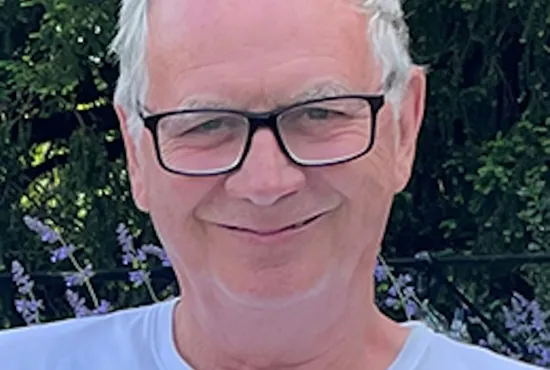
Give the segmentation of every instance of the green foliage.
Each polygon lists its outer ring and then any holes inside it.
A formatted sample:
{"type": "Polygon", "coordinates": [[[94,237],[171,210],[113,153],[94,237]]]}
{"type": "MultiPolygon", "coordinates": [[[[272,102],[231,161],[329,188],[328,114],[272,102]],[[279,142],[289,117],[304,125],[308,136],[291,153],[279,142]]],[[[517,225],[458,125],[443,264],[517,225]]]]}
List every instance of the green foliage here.
{"type": "MultiPolygon", "coordinates": [[[[543,0],[450,0],[432,1],[410,0],[405,3],[412,34],[412,50],[415,60],[430,69],[426,118],[418,146],[418,157],[410,185],[396,200],[384,247],[386,256],[410,256],[422,250],[462,253],[498,253],[549,252],[550,200],[548,167],[550,162],[549,80],[550,60],[550,2],[543,0]]],[[[115,116],[109,106],[117,72],[106,51],[114,32],[117,4],[114,0],[95,2],[80,0],[0,0],[0,162],[0,226],[5,232],[0,242],[0,272],[15,257],[30,271],[49,270],[49,252],[21,222],[26,213],[53,222],[66,235],[74,236],[73,244],[87,248],[83,251],[98,269],[111,268],[120,265],[114,230],[119,222],[125,222],[148,243],[157,241],[148,217],[138,212],[132,203],[115,116]]],[[[550,300],[545,288],[550,281],[550,272],[543,266],[523,266],[519,268],[452,269],[448,271],[467,293],[490,312],[516,288],[511,279],[527,281],[548,308],[550,300]]],[[[451,307],[449,293],[443,291],[435,298],[436,304],[451,307]]],[[[123,297],[121,302],[138,302],[144,293],[130,290],[131,298],[123,297]]],[[[12,310],[11,302],[2,302],[4,309],[12,310]]]]}
{"type": "MultiPolygon", "coordinates": [[[[547,1],[503,1],[466,0],[462,1],[407,1],[413,39],[412,48],[416,60],[429,66],[428,110],[419,142],[417,162],[410,186],[396,201],[385,248],[393,254],[410,255],[420,250],[426,250],[469,254],[498,253],[548,252],[549,245],[548,232],[550,225],[548,167],[550,156],[548,151],[549,109],[548,88],[549,83],[550,5],[547,1]]],[[[544,289],[548,267],[543,266],[500,266],[496,267],[452,269],[448,272],[468,295],[489,311],[509,298],[510,290],[533,286],[538,297],[548,306],[550,301],[544,289]]],[[[438,302],[443,306],[451,307],[443,292],[438,302]]]]}

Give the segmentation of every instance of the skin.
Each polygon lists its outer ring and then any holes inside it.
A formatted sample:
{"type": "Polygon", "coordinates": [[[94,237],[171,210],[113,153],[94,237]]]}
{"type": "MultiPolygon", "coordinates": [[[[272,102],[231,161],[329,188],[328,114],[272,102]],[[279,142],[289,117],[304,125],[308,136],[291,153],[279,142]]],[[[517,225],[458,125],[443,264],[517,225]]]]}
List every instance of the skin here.
{"type": "MultiPolygon", "coordinates": [[[[196,369],[356,369],[387,370],[404,344],[409,332],[381,314],[374,304],[372,275],[394,195],[405,187],[409,179],[424,108],[425,78],[422,69],[411,69],[397,121],[388,102],[379,113],[375,146],[368,155],[351,162],[330,167],[304,168],[292,164],[280,151],[270,131],[257,132],[243,167],[232,174],[201,178],[178,176],[164,171],[157,162],[150,132],[142,129],[139,151],[128,134],[124,110],[117,108],[125,143],[133,194],[137,206],[150,215],[173,264],[183,295],[175,310],[174,340],[179,353],[196,369]],[[265,237],[257,234],[231,231],[221,225],[239,226],[258,231],[276,229],[324,212],[324,216],[291,237],[265,237]]],[[[265,110],[294,102],[296,97],[321,84],[337,85],[350,92],[377,93],[381,83],[381,69],[373,55],[365,30],[369,18],[346,0],[220,0],[198,1],[165,0],[153,2],[149,15],[148,62],[150,84],[146,107],[154,113],[179,108],[189,99],[206,99],[222,102],[232,109],[265,110]]]]}

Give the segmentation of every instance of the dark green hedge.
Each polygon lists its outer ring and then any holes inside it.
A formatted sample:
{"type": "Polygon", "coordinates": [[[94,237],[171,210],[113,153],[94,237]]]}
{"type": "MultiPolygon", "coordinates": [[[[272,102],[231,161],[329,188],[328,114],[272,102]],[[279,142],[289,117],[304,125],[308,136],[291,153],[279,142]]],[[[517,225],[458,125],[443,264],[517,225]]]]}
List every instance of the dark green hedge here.
{"type": "MultiPolygon", "coordinates": [[[[547,251],[550,247],[550,199],[548,167],[550,160],[550,131],[548,87],[550,70],[549,2],[545,0],[408,0],[406,10],[412,34],[412,50],[415,61],[430,68],[427,113],[421,135],[414,175],[409,187],[396,200],[384,247],[387,256],[410,256],[422,250],[461,254],[547,251]]],[[[137,212],[132,203],[117,124],[110,102],[117,73],[115,64],[106,56],[107,46],[113,35],[117,3],[112,0],[93,2],[85,0],[0,0],[0,127],[2,146],[0,153],[0,229],[4,231],[0,243],[0,269],[8,273],[10,260],[17,259],[30,271],[50,271],[49,250],[22,224],[23,215],[30,214],[51,222],[75,245],[86,246],[85,254],[97,268],[108,269],[120,266],[120,254],[115,232],[118,222],[126,222],[143,242],[157,242],[148,218],[137,212]]],[[[545,289],[550,275],[544,265],[449,269],[448,274],[478,303],[490,313],[514,288],[536,296],[548,307],[550,297],[545,289]]],[[[122,306],[145,300],[142,290],[130,290],[127,296],[117,298],[122,306]]],[[[0,294],[6,315],[14,325],[17,319],[7,295],[0,294]]],[[[445,308],[449,301],[448,292],[438,290],[436,303],[445,308]]],[[[0,290],[9,291],[9,281],[0,280],[0,290]]],[[[46,281],[44,290],[57,290],[46,281]]],[[[64,312],[51,312],[52,317],[62,317],[64,312]]]]}

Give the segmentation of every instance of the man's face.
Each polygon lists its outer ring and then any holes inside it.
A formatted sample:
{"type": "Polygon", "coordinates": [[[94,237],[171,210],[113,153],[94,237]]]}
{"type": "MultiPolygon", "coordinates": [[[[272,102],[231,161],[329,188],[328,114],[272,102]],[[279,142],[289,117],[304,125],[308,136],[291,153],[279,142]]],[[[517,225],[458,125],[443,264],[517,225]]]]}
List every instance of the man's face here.
{"type": "MultiPolygon", "coordinates": [[[[257,304],[283,304],[323,290],[334,281],[351,275],[360,263],[369,268],[374,261],[383,233],[393,196],[406,183],[421,113],[423,79],[413,93],[419,95],[401,108],[404,116],[411,115],[394,124],[390,105],[386,104],[378,116],[378,127],[373,150],[366,156],[351,162],[330,167],[304,168],[292,164],[280,150],[272,133],[261,129],[253,138],[251,149],[241,169],[231,174],[199,178],[174,175],[162,170],[155,156],[153,137],[144,129],[139,152],[135,153],[132,143],[127,139],[134,195],[139,206],[150,212],[158,233],[187,289],[207,290],[215,286],[237,299],[257,304]],[[271,232],[293,224],[298,225],[284,232],[271,232]],[[300,224],[316,215],[322,215],[314,221],[305,225],[300,224]]],[[[293,103],[298,99],[324,93],[378,93],[381,86],[381,72],[372,55],[366,32],[366,17],[346,0],[220,0],[198,1],[163,0],[153,2],[149,15],[148,63],[150,83],[146,107],[153,113],[181,108],[190,100],[199,100],[240,110],[263,111],[293,103]]]]}

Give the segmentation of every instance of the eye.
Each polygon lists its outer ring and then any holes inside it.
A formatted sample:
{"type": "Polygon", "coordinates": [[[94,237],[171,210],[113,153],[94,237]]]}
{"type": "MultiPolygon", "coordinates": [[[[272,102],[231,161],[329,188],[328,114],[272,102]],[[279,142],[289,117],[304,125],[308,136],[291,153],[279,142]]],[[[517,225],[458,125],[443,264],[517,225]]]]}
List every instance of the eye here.
{"type": "Polygon", "coordinates": [[[332,114],[337,114],[337,112],[322,108],[309,108],[305,111],[305,115],[310,119],[315,120],[322,120],[330,118],[332,114]]]}
{"type": "Polygon", "coordinates": [[[213,119],[205,122],[190,130],[186,133],[192,133],[190,132],[196,133],[214,131],[221,128],[226,123],[223,119],[217,118],[218,119],[213,119]]]}
{"type": "Polygon", "coordinates": [[[203,119],[201,120],[191,128],[184,132],[184,134],[211,134],[225,132],[229,132],[238,129],[242,128],[245,123],[240,119],[236,117],[230,116],[222,116],[208,119],[203,119]]]}

